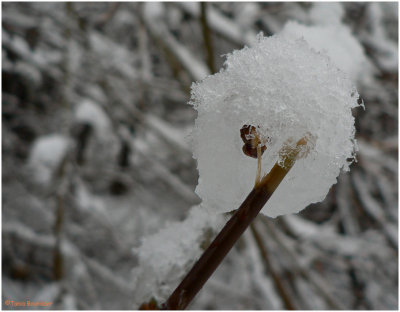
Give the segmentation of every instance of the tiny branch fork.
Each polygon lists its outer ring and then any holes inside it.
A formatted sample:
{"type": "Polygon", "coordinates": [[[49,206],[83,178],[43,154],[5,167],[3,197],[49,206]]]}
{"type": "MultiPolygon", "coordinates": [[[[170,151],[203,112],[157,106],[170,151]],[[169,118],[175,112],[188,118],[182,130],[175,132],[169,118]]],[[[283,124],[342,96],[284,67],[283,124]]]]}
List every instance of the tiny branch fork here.
{"type": "Polygon", "coordinates": [[[167,310],[182,310],[186,308],[218,266],[239,238],[255,218],[284,178],[293,166],[301,150],[307,143],[307,139],[304,137],[297,142],[295,147],[285,149],[285,155],[281,160],[281,164],[276,163],[269,173],[259,181],[235,213],[200,258],[195,264],[190,271],[161,308],[167,310]]]}

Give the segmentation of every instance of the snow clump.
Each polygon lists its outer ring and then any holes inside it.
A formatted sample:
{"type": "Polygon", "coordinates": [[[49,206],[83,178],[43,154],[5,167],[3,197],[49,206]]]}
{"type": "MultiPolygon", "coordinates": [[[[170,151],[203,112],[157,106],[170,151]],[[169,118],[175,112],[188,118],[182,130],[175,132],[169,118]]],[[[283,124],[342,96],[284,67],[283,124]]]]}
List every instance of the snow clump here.
{"type": "Polygon", "coordinates": [[[86,99],[80,102],[75,111],[75,118],[78,122],[87,123],[93,126],[98,136],[106,136],[109,131],[111,127],[111,123],[108,117],[101,107],[90,100],[86,99]]]}
{"type": "Polygon", "coordinates": [[[54,173],[61,162],[67,151],[71,143],[69,139],[63,135],[57,134],[51,134],[40,137],[36,140],[33,145],[29,160],[29,166],[33,169],[34,173],[34,178],[40,183],[46,184],[50,182],[54,173]]]}
{"type": "Polygon", "coordinates": [[[198,114],[192,136],[194,158],[198,161],[199,181],[196,192],[202,199],[205,206],[211,207],[218,212],[227,212],[238,208],[253,187],[257,161],[242,152],[243,141],[240,136],[240,129],[245,125],[251,125],[257,128],[258,135],[265,139],[267,148],[262,157],[263,174],[266,174],[279,159],[279,152],[289,138],[295,142],[310,132],[315,137],[315,144],[307,157],[298,160],[261,212],[272,217],[289,213],[295,213],[312,203],[322,201],[339,174],[341,169],[347,171],[355,156],[354,121],[351,109],[358,106],[358,93],[346,74],[339,70],[327,56],[312,49],[304,39],[288,40],[283,36],[277,35],[270,37],[258,36],[258,41],[253,47],[235,51],[227,56],[225,67],[220,72],[192,85],[191,102],[198,114]]]}
{"type": "Polygon", "coordinates": [[[301,38],[305,39],[310,46],[318,52],[323,52],[327,54],[335,65],[344,72],[348,74],[351,79],[355,81],[364,79],[372,70],[372,66],[368,61],[362,47],[357,39],[352,34],[349,28],[341,24],[325,25],[319,25],[309,26],[300,24],[294,21],[289,21],[280,32],[280,35],[290,40],[293,40],[301,38]]]}

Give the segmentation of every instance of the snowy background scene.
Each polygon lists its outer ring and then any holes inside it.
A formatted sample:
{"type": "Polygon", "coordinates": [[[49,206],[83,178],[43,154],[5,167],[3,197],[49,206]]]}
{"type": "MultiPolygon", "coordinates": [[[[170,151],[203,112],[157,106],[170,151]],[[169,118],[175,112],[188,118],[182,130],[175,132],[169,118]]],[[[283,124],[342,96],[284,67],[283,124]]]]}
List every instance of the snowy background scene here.
{"type": "Polygon", "coordinates": [[[311,205],[299,213],[270,218],[260,214],[190,305],[190,309],[268,310],[273,309],[398,309],[398,3],[372,3],[189,3],[2,3],[2,309],[18,309],[11,302],[51,302],[50,309],[135,309],[153,297],[160,304],[168,297],[229,217],[225,214],[216,215],[204,208],[195,192],[199,177],[190,138],[197,112],[189,104],[191,83],[219,71],[228,52],[255,44],[258,32],[270,36],[278,33],[290,39],[304,38],[314,50],[328,55],[336,66],[353,80],[365,109],[354,109],[358,154],[350,172],[341,174],[323,202],[311,205]]]}

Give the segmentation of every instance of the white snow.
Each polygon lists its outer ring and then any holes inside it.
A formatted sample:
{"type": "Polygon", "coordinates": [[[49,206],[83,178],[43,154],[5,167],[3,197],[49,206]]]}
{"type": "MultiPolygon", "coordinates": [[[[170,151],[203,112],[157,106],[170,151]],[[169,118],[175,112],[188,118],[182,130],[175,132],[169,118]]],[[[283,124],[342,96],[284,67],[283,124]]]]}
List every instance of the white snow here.
{"type": "Polygon", "coordinates": [[[101,107],[91,100],[86,99],[79,103],[75,112],[75,117],[77,121],[84,122],[88,123],[93,126],[98,136],[106,135],[110,130],[110,120],[101,107]]]}
{"type": "Polygon", "coordinates": [[[198,161],[199,181],[196,192],[202,199],[205,206],[212,207],[218,212],[226,212],[238,208],[253,186],[256,168],[256,160],[245,155],[242,151],[243,142],[240,137],[240,129],[245,125],[259,126],[260,135],[269,138],[267,149],[263,155],[263,170],[266,174],[279,158],[279,151],[288,138],[296,141],[309,132],[316,138],[315,147],[305,159],[299,159],[261,212],[272,217],[284,214],[298,212],[309,204],[323,200],[342,169],[347,171],[354,155],[354,120],[351,109],[357,106],[358,93],[346,74],[339,70],[326,55],[313,51],[304,39],[289,40],[282,36],[277,35],[269,38],[259,38],[259,42],[253,47],[235,51],[227,57],[225,68],[218,73],[194,84],[192,88],[191,103],[198,112],[192,137],[195,157],[198,161]]]}
{"type": "Polygon", "coordinates": [[[280,33],[283,36],[289,39],[296,40],[294,39],[304,38],[312,48],[319,52],[326,53],[330,58],[334,64],[344,72],[348,74],[351,79],[355,81],[361,79],[372,70],[371,65],[367,60],[362,47],[357,39],[352,34],[348,27],[338,23],[334,23],[310,26],[303,25],[294,21],[288,21],[280,33]]]}
{"type": "Polygon", "coordinates": [[[41,137],[35,141],[30,155],[29,162],[29,166],[33,169],[35,177],[39,183],[49,183],[54,172],[62,160],[68,148],[70,141],[67,137],[59,134],[49,134],[41,137]]]}

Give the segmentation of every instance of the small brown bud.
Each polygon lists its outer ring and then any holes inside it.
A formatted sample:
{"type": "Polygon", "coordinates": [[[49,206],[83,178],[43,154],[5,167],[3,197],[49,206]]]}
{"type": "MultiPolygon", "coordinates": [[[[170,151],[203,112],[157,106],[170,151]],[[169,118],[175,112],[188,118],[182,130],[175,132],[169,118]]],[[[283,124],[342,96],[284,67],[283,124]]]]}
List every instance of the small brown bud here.
{"type": "Polygon", "coordinates": [[[246,155],[253,158],[257,158],[257,146],[261,144],[261,156],[267,148],[265,142],[266,144],[266,140],[261,138],[259,134],[257,132],[256,127],[255,127],[251,125],[244,125],[240,130],[240,134],[244,144],[242,149],[245,155],[246,155]]]}

